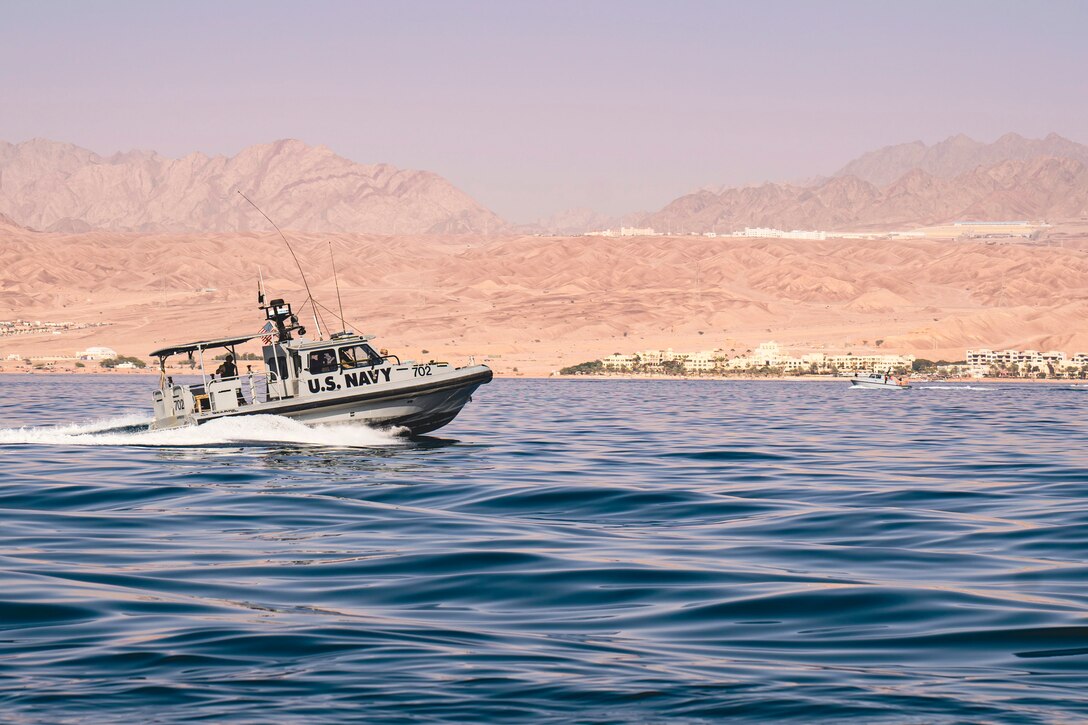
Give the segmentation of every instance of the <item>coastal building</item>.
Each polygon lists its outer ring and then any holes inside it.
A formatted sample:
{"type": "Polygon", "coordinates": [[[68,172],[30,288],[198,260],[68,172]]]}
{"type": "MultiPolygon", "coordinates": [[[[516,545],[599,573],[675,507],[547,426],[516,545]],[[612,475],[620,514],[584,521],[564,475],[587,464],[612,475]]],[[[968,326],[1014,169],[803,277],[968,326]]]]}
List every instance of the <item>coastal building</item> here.
{"type": "Polygon", "coordinates": [[[751,357],[756,366],[765,366],[774,367],[778,365],[780,357],[780,348],[777,342],[771,341],[760,343],[756,348],[751,357]]]}
{"type": "Polygon", "coordinates": [[[788,356],[779,358],[779,366],[784,372],[794,374],[805,372],[811,367],[801,358],[788,356]]]}
{"type": "Polygon", "coordinates": [[[835,355],[825,356],[824,364],[827,369],[836,369],[840,371],[878,371],[894,370],[898,368],[910,368],[916,358],[912,355],[878,354],[856,354],[849,353],[844,355],[835,355]]]}
{"type": "Polygon", "coordinates": [[[582,236],[620,237],[655,236],[661,235],[652,228],[624,227],[622,225],[618,231],[610,228],[603,230],[586,232],[582,236]]]}
{"type": "Polygon", "coordinates": [[[637,355],[624,355],[617,352],[602,359],[602,364],[606,369],[617,370],[631,369],[637,361],[637,355]]]}
{"type": "Polygon", "coordinates": [[[645,366],[657,366],[667,361],[672,361],[677,359],[677,355],[671,347],[666,350],[648,350],[637,352],[636,355],[640,360],[641,364],[645,366]]]}
{"type": "Polygon", "coordinates": [[[996,351],[984,348],[965,350],[965,365],[973,376],[986,376],[995,368],[1003,374],[1017,375],[1021,377],[1034,376],[1039,374],[1056,375],[1079,374],[1082,368],[1088,366],[1088,353],[1078,352],[1069,357],[1063,351],[1005,350],[996,351]]]}
{"type": "Polygon", "coordinates": [[[785,231],[773,228],[763,228],[759,227],[755,228],[746,227],[743,231],[733,233],[733,236],[752,238],[777,238],[794,239],[825,240],[827,237],[827,232],[814,230],[799,230],[785,231]]]}
{"type": "Polygon", "coordinates": [[[78,323],[67,321],[17,320],[0,320],[0,337],[19,335],[39,335],[44,334],[59,335],[67,331],[86,329],[92,327],[99,327],[111,324],[106,322],[84,323],[78,323]]]}
{"type": "MultiPolygon", "coordinates": [[[[631,354],[615,353],[601,359],[602,365],[606,370],[638,372],[652,372],[661,370],[665,363],[677,361],[687,373],[705,374],[723,371],[780,372],[788,374],[910,370],[915,360],[915,356],[871,352],[836,354],[817,352],[794,355],[785,354],[777,341],[765,341],[743,354],[730,356],[721,349],[692,352],[677,352],[671,348],[642,350],[631,354]]],[[[1061,353],[1033,353],[1043,364],[1061,353]]],[[[1083,354],[1083,359],[1088,365],[1088,354],[1083,354]]]]}
{"type": "Polygon", "coordinates": [[[691,372],[711,372],[715,370],[720,358],[718,353],[714,351],[703,351],[686,355],[683,360],[683,364],[686,371],[691,372]]]}
{"type": "Polygon", "coordinates": [[[93,346],[77,353],[77,357],[81,360],[88,361],[98,361],[116,358],[118,353],[107,347],[97,346],[93,346]]]}

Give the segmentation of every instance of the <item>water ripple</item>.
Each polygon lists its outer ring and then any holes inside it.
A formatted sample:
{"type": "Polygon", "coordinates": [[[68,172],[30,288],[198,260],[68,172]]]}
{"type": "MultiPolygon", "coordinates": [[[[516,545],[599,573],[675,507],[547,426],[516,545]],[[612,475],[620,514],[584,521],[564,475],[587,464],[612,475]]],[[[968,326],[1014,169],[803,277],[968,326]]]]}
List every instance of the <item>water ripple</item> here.
{"type": "Polygon", "coordinates": [[[307,429],[277,418],[156,435],[143,432],[148,378],[0,376],[0,708],[13,721],[435,721],[751,721],[1061,722],[1088,719],[1088,434],[1079,391],[1044,386],[922,386],[902,396],[850,391],[843,386],[789,383],[496,381],[448,428],[418,441],[358,428],[307,429]]]}

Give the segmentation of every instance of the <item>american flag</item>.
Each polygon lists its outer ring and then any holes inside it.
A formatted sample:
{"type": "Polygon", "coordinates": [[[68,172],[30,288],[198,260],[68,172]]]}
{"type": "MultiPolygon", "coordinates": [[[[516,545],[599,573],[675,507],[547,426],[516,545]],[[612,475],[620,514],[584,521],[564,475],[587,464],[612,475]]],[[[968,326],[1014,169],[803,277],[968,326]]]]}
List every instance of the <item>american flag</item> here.
{"type": "Polygon", "coordinates": [[[274,333],[275,328],[272,322],[268,320],[258,333],[262,335],[262,341],[264,345],[268,345],[272,343],[273,335],[264,333],[274,333]]]}

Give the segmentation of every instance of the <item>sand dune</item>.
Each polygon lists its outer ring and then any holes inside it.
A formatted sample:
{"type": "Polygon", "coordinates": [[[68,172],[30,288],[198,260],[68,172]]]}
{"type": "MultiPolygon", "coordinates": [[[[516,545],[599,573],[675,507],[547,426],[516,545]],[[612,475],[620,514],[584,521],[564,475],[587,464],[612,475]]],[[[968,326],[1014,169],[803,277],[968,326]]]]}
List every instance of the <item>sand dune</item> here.
{"type": "MultiPolygon", "coordinates": [[[[331,310],[336,308],[329,255],[330,242],[336,255],[347,320],[380,337],[378,343],[415,358],[489,359],[498,370],[539,373],[614,352],[660,347],[683,349],[745,349],[770,338],[796,350],[842,350],[885,349],[958,359],[967,346],[1088,348],[1088,236],[1073,234],[1063,247],[925,241],[890,242],[680,238],[505,237],[471,244],[463,237],[350,235],[334,237],[317,233],[291,236],[317,298],[331,310]]],[[[254,302],[258,265],[270,291],[301,305],[305,297],[297,270],[278,237],[270,234],[147,235],[104,233],[70,235],[21,231],[9,227],[0,232],[0,317],[113,323],[109,327],[51,336],[0,340],[0,355],[70,352],[100,343],[128,354],[144,354],[161,344],[225,333],[247,333],[261,326],[254,302]]],[[[326,328],[339,328],[334,312],[321,312],[326,328]]]]}

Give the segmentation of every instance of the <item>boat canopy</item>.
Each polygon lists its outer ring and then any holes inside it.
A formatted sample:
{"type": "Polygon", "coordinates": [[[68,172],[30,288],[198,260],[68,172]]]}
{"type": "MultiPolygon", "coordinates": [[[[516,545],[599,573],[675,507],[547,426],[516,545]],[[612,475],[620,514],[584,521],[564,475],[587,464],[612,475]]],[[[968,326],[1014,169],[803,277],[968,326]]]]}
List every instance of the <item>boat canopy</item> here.
{"type": "Polygon", "coordinates": [[[304,350],[315,348],[324,348],[341,345],[365,343],[375,338],[373,335],[369,335],[349,333],[338,333],[329,339],[317,340],[298,339],[290,345],[293,349],[304,350]]]}
{"type": "Polygon", "coordinates": [[[232,347],[256,338],[268,333],[258,333],[249,335],[224,338],[182,344],[161,349],[150,353],[150,357],[164,358],[178,354],[189,353],[200,350],[216,348],[232,347]]]}

